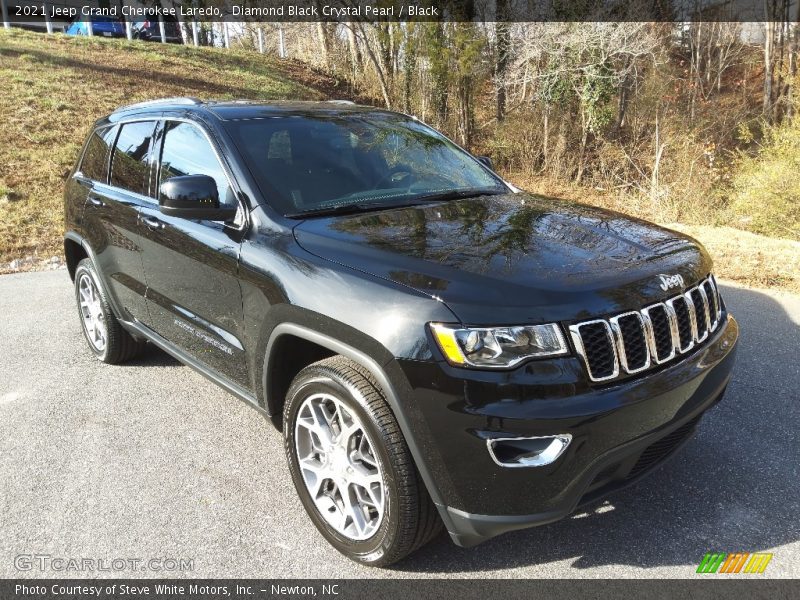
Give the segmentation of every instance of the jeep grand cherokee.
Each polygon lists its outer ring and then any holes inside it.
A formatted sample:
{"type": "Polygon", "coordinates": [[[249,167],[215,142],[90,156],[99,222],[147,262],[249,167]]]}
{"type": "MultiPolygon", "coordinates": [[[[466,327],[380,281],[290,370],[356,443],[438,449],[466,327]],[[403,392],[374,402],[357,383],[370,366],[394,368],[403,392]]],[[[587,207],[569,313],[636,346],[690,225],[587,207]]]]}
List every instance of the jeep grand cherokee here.
{"type": "Polygon", "coordinates": [[[95,123],[65,188],[66,255],[88,348],[103,362],[118,363],[134,357],[149,341],[272,418],[283,431],[290,472],[303,505],[321,534],[347,557],[372,565],[389,565],[427,542],[444,526],[456,544],[470,546],[504,532],[554,521],[649,472],[689,438],[703,413],[721,399],[733,367],[738,328],[721,299],[706,251],[692,238],[616,213],[521,192],[494,174],[487,159],[477,159],[416,118],[343,102],[295,103],[205,102],[183,97],[124,107],[95,123]]]}

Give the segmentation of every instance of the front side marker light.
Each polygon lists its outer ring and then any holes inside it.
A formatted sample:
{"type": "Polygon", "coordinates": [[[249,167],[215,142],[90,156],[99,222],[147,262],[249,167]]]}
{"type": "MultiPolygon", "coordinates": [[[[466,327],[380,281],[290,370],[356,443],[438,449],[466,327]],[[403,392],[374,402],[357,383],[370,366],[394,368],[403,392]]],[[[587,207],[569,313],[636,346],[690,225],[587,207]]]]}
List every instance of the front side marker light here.
{"type": "Polygon", "coordinates": [[[455,337],[455,330],[433,324],[432,330],[437,341],[442,351],[449,362],[456,365],[462,365],[465,361],[464,356],[460,349],[457,341],[455,337]]]}

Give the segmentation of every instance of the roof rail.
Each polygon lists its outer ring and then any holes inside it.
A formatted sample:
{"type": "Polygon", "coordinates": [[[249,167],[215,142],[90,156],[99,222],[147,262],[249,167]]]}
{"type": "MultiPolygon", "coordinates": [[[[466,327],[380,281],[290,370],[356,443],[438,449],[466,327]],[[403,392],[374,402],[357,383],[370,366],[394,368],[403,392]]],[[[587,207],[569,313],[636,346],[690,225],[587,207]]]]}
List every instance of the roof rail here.
{"type": "Polygon", "coordinates": [[[329,103],[347,105],[355,105],[355,102],[349,100],[341,99],[334,99],[326,101],[329,103]]]}
{"type": "Polygon", "coordinates": [[[118,108],[113,112],[120,112],[138,108],[142,108],[164,104],[196,105],[200,105],[204,102],[198,98],[190,97],[171,97],[169,98],[164,98],[151,100],[135,103],[118,108]]]}

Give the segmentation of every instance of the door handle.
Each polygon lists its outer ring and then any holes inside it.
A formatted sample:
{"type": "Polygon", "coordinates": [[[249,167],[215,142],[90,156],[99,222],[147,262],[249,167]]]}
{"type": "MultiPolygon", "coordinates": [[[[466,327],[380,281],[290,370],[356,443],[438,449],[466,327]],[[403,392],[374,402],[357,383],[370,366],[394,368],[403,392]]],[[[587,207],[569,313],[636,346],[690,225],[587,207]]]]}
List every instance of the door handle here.
{"type": "Polygon", "coordinates": [[[99,197],[94,195],[89,195],[88,198],[89,203],[94,206],[100,208],[105,206],[105,202],[99,197]]]}
{"type": "Polygon", "coordinates": [[[154,230],[161,229],[164,227],[164,223],[158,219],[154,217],[149,216],[147,217],[142,217],[142,221],[149,229],[154,230]]]}

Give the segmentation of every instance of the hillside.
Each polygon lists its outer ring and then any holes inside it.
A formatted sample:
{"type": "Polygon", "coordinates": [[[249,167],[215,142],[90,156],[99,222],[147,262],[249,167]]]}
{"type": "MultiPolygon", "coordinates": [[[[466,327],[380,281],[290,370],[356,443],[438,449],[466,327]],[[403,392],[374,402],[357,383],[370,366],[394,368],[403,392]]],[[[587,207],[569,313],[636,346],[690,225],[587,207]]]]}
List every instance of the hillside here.
{"type": "Polygon", "coordinates": [[[77,153],[93,121],[123,104],[166,96],[191,96],[220,99],[320,99],[349,97],[347,89],[332,78],[314,71],[299,62],[273,59],[251,52],[68,36],[59,34],[50,36],[13,29],[0,31],[0,81],[4,82],[0,102],[0,236],[0,273],[10,260],[35,255],[38,260],[61,254],[63,177],[73,164],[77,153]]]}
{"type": "MultiPolygon", "coordinates": [[[[249,51],[228,50],[57,35],[48,36],[16,30],[0,30],[0,81],[4,82],[0,102],[0,228],[0,273],[58,265],[62,252],[62,205],[63,181],[93,121],[121,105],[164,96],[186,95],[204,98],[297,99],[350,98],[349,86],[300,62],[275,59],[249,51]],[[49,257],[60,257],[50,264],[49,257]]],[[[727,227],[701,226],[690,218],[673,226],[699,238],[715,258],[717,275],[747,285],[800,291],[800,242],[770,238],[727,227]]],[[[648,218],[674,222],[668,214],[658,214],[620,201],[589,187],[568,186],[553,188],[551,179],[516,173],[504,173],[512,181],[532,191],[605,206],[648,218]]]]}

